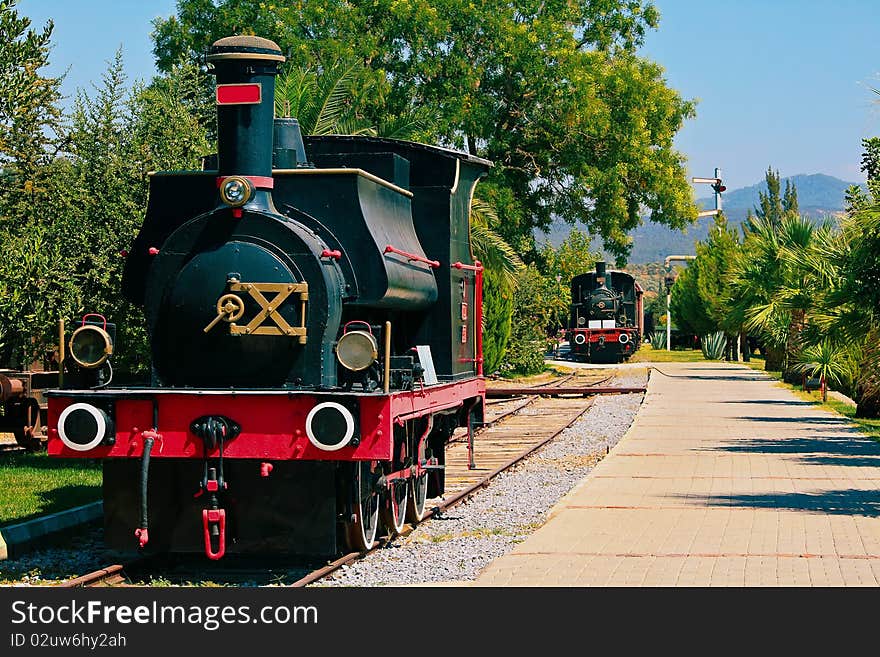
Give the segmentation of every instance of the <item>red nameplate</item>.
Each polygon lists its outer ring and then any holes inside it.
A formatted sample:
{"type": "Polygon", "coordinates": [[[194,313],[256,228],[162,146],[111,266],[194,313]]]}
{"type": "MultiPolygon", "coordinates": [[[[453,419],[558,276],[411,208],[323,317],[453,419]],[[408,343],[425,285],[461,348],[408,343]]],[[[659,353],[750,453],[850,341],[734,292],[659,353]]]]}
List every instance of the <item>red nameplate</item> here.
{"type": "Polygon", "coordinates": [[[236,84],[218,85],[216,88],[216,101],[218,105],[247,104],[259,104],[261,101],[261,85],[258,83],[247,83],[245,84],[236,84]]]}

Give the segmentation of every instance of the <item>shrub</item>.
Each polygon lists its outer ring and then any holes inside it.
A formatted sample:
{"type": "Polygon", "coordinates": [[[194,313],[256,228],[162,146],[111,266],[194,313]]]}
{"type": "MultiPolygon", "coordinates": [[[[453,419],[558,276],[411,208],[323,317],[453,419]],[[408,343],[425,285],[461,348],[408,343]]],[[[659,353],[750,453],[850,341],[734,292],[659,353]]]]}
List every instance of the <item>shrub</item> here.
{"type": "Polygon", "coordinates": [[[719,360],[723,357],[727,344],[727,336],[721,331],[702,336],[701,341],[701,349],[704,357],[708,360],[719,360]]]}

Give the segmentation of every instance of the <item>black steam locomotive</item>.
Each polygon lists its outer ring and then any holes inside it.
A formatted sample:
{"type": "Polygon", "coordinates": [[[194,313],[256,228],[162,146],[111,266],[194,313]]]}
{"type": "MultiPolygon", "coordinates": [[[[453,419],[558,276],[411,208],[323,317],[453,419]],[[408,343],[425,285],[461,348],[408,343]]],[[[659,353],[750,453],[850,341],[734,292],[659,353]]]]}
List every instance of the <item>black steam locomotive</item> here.
{"type": "Polygon", "coordinates": [[[486,388],[482,375],[481,310],[482,265],[471,256],[468,209],[475,185],[492,163],[463,153],[404,141],[336,136],[302,138],[295,119],[274,119],[274,79],[284,58],[274,41],[241,35],[215,41],[206,58],[217,79],[218,152],[213,170],[158,172],[151,176],[147,216],[126,260],[123,292],[145,311],[152,353],[152,382],[145,387],[108,387],[99,374],[112,349],[112,337],[99,322],[84,323],[70,341],[80,372],[77,388],[56,390],[50,397],[50,455],[103,458],[106,543],[119,550],[203,551],[214,560],[229,552],[282,552],[324,556],[372,547],[381,525],[392,534],[424,516],[426,499],[444,493],[444,447],[453,430],[481,421],[486,388]]]}
{"type": "Polygon", "coordinates": [[[607,271],[605,262],[596,262],[596,270],[575,276],[571,283],[571,300],[569,325],[566,332],[571,358],[596,363],[617,363],[629,358],[638,349],[644,334],[643,290],[629,273],[618,271],[607,271]]]}

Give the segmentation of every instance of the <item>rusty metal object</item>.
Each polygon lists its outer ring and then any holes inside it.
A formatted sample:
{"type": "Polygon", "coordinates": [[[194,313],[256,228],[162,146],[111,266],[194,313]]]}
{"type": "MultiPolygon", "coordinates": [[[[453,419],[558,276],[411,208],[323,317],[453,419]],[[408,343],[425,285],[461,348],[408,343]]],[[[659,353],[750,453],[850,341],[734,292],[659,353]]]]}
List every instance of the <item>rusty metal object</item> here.
{"type": "Polygon", "coordinates": [[[114,564],[88,574],[69,580],[65,581],[58,585],[61,588],[74,588],[116,584],[124,580],[124,571],[127,566],[120,564],[114,564]]]}
{"type": "Polygon", "coordinates": [[[0,402],[5,402],[14,397],[22,396],[24,393],[24,382],[19,379],[0,374],[0,402]]]}

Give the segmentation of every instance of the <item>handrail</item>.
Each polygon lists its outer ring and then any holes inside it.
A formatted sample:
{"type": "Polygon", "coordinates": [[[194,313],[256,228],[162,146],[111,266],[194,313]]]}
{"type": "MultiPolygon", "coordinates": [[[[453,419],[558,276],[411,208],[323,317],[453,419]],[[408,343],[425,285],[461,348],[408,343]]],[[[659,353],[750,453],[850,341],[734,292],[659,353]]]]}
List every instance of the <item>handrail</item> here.
{"type": "Polygon", "coordinates": [[[404,251],[390,245],[386,245],[383,254],[394,253],[406,257],[408,260],[422,262],[429,265],[430,267],[435,269],[440,267],[440,262],[435,260],[431,260],[421,256],[404,251]]]}
{"type": "Polygon", "coordinates": [[[484,268],[480,262],[477,260],[475,265],[467,265],[460,262],[453,263],[451,267],[462,270],[476,271],[475,272],[484,270],[484,268]]]}

